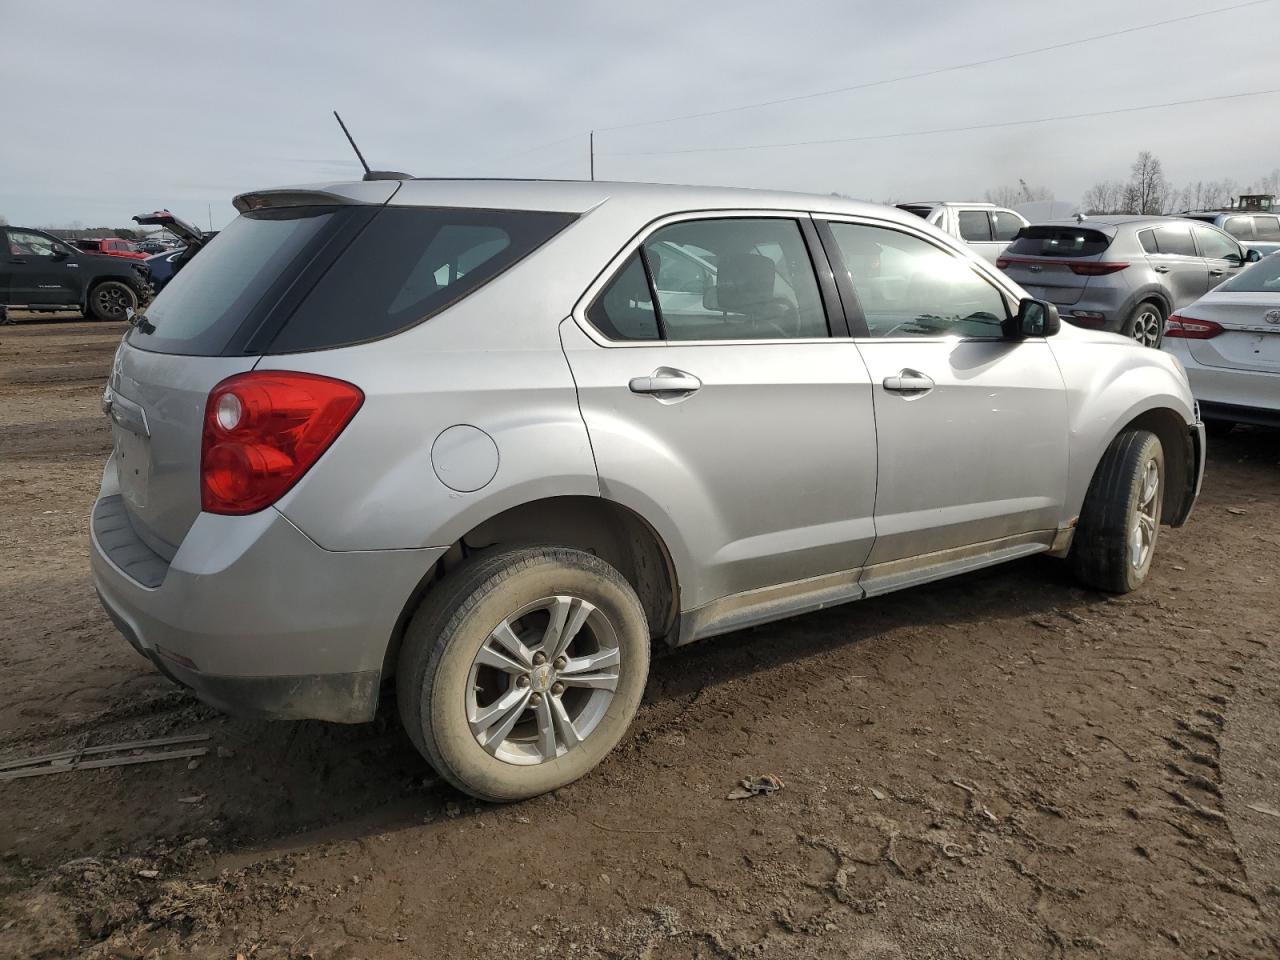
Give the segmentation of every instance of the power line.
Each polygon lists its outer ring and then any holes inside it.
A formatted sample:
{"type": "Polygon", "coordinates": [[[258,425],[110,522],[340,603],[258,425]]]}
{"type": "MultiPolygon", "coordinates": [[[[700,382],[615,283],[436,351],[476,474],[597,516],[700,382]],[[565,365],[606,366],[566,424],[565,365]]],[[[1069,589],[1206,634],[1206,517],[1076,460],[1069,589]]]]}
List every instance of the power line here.
{"type": "Polygon", "coordinates": [[[598,156],[631,157],[738,151],[863,142],[950,133],[955,133],[1105,116],[1204,103],[1269,95],[1280,93],[1280,88],[1246,92],[1144,105],[1100,111],[954,127],[898,132],[855,137],[783,142],[662,150],[598,153],[598,156]]]}
{"type": "Polygon", "coordinates": [[[614,131],[722,115],[764,107],[796,102],[932,76],[1010,60],[1071,47],[1168,25],[1233,11],[1270,2],[1273,0],[1248,0],[1240,3],[1108,32],[1013,53],[894,77],[878,79],[826,90],[671,117],[596,128],[601,131],[614,131]]]}

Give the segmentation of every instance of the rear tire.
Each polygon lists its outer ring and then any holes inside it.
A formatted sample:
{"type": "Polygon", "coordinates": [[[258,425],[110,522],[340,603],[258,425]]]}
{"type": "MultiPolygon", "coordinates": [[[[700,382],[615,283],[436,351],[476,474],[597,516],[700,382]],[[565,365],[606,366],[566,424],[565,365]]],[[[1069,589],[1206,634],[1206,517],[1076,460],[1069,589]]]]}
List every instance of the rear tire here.
{"type": "Polygon", "coordinates": [[[1126,430],[1115,438],[1105,452],[1094,474],[1079,520],[1070,556],[1077,577],[1088,586],[1111,593],[1127,593],[1138,588],[1145,580],[1150,569],[1159,528],[1165,484],[1165,467],[1162,447],[1157,435],[1145,430],[1126,430]]]}
{"type": "Polygon", "coordinates": [[[408,625],[398,664],[397,697],[401,719],[413,742],[442,777],[459,789],[485,801],[506,802],[533,797],[573,782],[591,770],[612,750],[632,721],[643,693],[649,667],[649,633],[643,609],[633,589],[614,568],[593,555],[573,549],[549,546],[515,549],[479,557],[453,572],[428,594],[408,625]]]}
{"type": "Polygon", "coordinates": [[[1122,334],[1145,346],[1158,349],[1162,343],[1165,327],[1165,318],[1163,309],[1157,304],[1151,301],[1145,301],[1138,305],[1126,320],[1121,329],[1122,334]]]}
{"type": "Polygon", "coordinates": [[[117,280],[107,280],[98,284],[91,289],[88,296],[88,313],[95,320],[106,322],[123,321],[128,318],[128,310],[137,310],[140,300],[139,293],[126,282],[117,280]]]}

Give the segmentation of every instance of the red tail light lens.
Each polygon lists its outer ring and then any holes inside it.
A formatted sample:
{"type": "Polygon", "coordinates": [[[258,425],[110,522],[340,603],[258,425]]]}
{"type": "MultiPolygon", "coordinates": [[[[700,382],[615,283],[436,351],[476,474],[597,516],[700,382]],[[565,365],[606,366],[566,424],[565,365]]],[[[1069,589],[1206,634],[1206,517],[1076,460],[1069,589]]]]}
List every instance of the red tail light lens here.
{"type": "Polygon", "coordinates": [[[1215,337],[1224,332],[1224,328],[1218,323],[1211,321],[1193,319],[1174,314],[1166,321],[1165,337],[1206,340],[1215,337]]]}
{"type": "Polygon", "coordinates": [[[1102,276],[1118,272],[1127,268],[1130,264],[1121,262],[1086,262],[1084,263],[1073,263],[1069,264],[1071,271],[1077,275],[1084,276],[1102,276]]]}
{"type": "Polygon", "coordinates": [[[351,383],[315,375],[282,371],[262,371],[233,376],[221,382],[210,393],[205,409],[201,455],[201,504],[206,512],[229,515],[241,515],[256,512],[275,502],[297,482],[333,442],[359,409],[365,396],[351,383]]]}

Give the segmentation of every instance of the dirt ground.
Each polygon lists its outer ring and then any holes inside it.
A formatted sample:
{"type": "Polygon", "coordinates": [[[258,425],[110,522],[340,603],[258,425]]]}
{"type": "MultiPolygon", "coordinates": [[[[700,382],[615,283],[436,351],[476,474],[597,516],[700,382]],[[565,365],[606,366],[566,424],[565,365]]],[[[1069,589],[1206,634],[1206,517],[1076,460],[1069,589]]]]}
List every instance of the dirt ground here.
{"type": "Polygon", "coordinates": [[[146,737],[208,733],[210,753],[201,759],[72,772],[0,783],[0,957],[388,958],[1041,958],[1260,958],[1280,955],[1280,712],[1274,679],[1280,660],[1280,434],[1252,429],[1215,442],[1197,514],[1183,530],[1162,530],[1153,577],[1139,593],[1115,599],[1077,588],[1062,565],[1045,557],[716,639],[656,657],[647,696],[632,733],[596,773],[556,794],[507,808],[474,803],[439,784],[396,725],[392,708],[367,727],[225,719],[167,683],[117,635],[95,600],[86,562],[87,517],[109,445],[98,401],[121,326],[35,319],[0,328],[0,760],[146,737]],[[725,797],[740,777],[769,772],[786,782],[777,794],[732,802],[725,797]]]}

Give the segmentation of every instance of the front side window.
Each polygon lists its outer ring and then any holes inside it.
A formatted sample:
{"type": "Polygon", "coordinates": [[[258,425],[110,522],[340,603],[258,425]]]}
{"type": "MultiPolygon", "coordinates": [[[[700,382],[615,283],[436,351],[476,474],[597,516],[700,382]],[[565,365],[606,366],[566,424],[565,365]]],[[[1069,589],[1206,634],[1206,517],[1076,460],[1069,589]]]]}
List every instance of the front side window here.
{"type": "Polygon", "coordinates": [[[958,215],[959,230],[962,238],[967,241],[990,241],[992,238],[990,222],[986,211],[960,211],[958,215]]]}
{"type": "Polygon", "coordinates": [[[792,219],[728,218],[688,221],[660,228],[646,238],[638,254],[633,254],[587,310],[588,320],[610,339],[683,341],[766,340],[827,337],[829,330],[814,271],[799,225],[792,219]]]}
{"type": "Polygon", "coordinates": [[[9,229],[8,234],[9,255],[15,257],[53,257],[58,248],[56,243],[50,238],[41,234],[31,232],[9,229]]]}
{"type": "Polygon", "coordinates": [[[1240,250],[1237,244],[1228,237],[1215,230],[1203,227],[1195,226],[1195,233],[1201,256],[1208,259],[1240,258],[1240,250]]]}
{"type": "Polygon", "coordinates": [[[830,227],[872,337],[949,337],[1001,338],[1009,314],[1006,298],[967,261],[920,238],[894,230],[866,225],[832,222],[830,227]]]}

